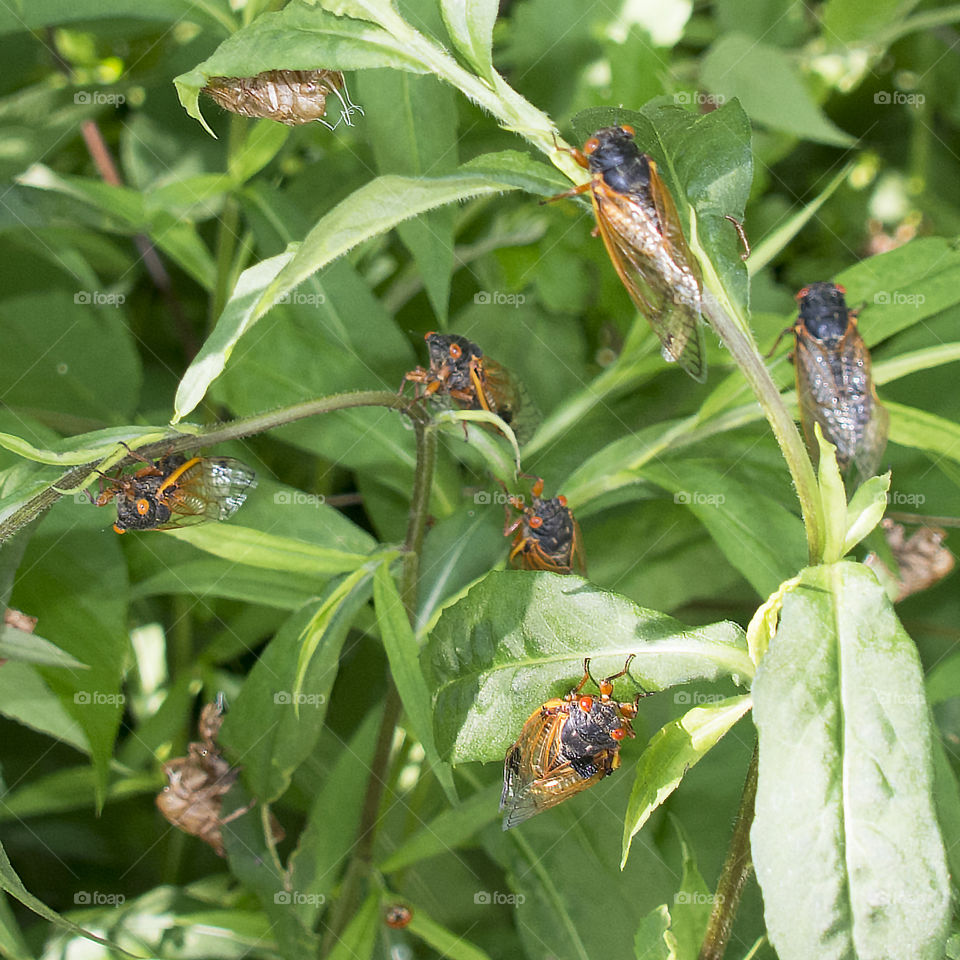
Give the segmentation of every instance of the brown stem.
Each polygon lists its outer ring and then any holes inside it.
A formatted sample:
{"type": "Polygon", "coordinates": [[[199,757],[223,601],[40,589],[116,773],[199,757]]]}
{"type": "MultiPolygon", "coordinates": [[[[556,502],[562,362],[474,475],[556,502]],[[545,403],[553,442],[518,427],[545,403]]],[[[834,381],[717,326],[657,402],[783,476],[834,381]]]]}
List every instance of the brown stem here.
{"type": "Polygon", "coordinates": [[[755,746],[746,778],[733,832],[715,896],[714,903],[703,944],[697,960],[722,960],[730,935],[745,883],[752,869],[752,861],[750,849],[750,831],[754,817],[758,770],[758,748],[755,746]]]}

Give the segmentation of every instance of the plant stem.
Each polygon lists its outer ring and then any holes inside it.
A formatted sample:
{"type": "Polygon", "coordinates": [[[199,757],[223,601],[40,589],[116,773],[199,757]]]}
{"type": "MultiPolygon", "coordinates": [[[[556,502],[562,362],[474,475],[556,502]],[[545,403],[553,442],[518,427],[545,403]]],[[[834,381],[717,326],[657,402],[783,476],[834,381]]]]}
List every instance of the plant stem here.
{"type": "MultiPolygon", "coordinates": [[[[192,432],[172,431],[169,436],[136,450],[141,457],[150,458],[192,450],[254,435],[310,416],[345,409],[368,406],[388,407],[405,414],[415,423],[427,424],[432,419],[421,403],[387,391],[355,391],[302,402],[250,417],[213,425],[192,432]]],[[[78,466],[65,473],[46,489],[25,503],[0,524],[0,544],[10,538],[20,529],[57,501],[63,495],[60,490],[72,490],[87,481],[100,464],[99,459],[78,466]]],[[[138,462],[134,457],[128,456],[117,462],[121,466],[138,462]]]]}
{"type": "Polygon", "coordinates": [[[709,922],[698,960],[722,960],[731,931],[744,886],[752,869],[752,860],[750,850],[750,831],[754,817],[758,774],[758,750],[755,746],[748,771],[728,851],[720,877],[709,922]]]}
{"type": "MultiPolygon", "coordinates": [[[[391,678],[359,822],[356,844],[344,877],[341,895],[333,909],[320,949],[320,957],[328,957],[360,902],[362,879],[370,873],[381,802],[386,784],[395,729],[401,717],[402,701],[391,678]]],[[[413,627],[415,619],[420,556],[429,512],[429,502],[436,460],[437,444],[436,428],[430,423],[414,418],[417,456],[401,576],[400,593],[408,619],[413,627]]]]}

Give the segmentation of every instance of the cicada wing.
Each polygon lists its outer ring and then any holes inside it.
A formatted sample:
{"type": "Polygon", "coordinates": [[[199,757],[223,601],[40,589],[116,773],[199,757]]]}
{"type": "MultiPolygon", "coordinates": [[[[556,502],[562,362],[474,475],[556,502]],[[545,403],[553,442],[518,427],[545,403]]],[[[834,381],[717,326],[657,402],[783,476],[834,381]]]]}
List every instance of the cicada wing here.
{"type": "Polygon", "coordinates": [[[673,257],[675,261],[686,266],[697,282],[698,287],[702,287],[702,278],[698,262],[691,252],[683,231],[678,211],[670,191],[660,176],[655,163],[652,159],[648,161],[650,181],[650,192],[658,215],[660,232],[670,245],[673,257]]]}
{"type": "Polygon", "coordinates": [[[816,466],[819,462],[819,447],[814,430],[815,424],[819,423],[825,439],[836,446],[836,454],[838,465],[842,471],[846,470],[852,454],[852,445],[844,427],[845,415],[842,409],[843,385],[837,381],[835,365],[829,352],[824,345],[808,334],[801,332],[797,337],[794,358],[801,424],[811,460],[816,466]]]}
{"type": "Polygon", "coordinates": [[[496,413],[509,424],[520,444],[527,442],[535,431],[541,419],[539,410],[522,382],[494,360],[484,356],[482,365],[485,399],[491,410],[496,413]]]}
{"type": "Polygon", "coordinates": [[[864,480],[876,475],[886,448],[889,428],[889,414],[886,408],[877,399],[875,391],[872,391],[870,417],[863,436],[862,441],[855,458],[857,467],[864,480]]]}
{"type": "Polygon", "coordinates": [[[620,278],[637,308],[648,320],[661,342],[665,359],[676,362],[695,380],[702,383],[706,378],[705,350],[701,326],[700,280],[683,256],[692,261],[686,246],[679,248],[660,230],[658,213],[647,211],[633,198],[594,184],[592,194],[597,222],[609,256],[620,278]]]}
{"type": "Polygon", "coordinates": [[[573,526],[573,541],[571,551],[571,569],[577,571],[582,577],[587,578],[587,568],[585,552],[583,545],[582,535],[579,524],[574,517],[572,518],[573,526]]]}
{"type": "Polygon", "coordinates": [[[256,486],[255,473],[250,467],[233,458],[199,458],[184,470],[163,500],[171,511],[171,518],[156,529],[170,529],[184,527],[211,520],[225,520],[232,516],[244,503],[248,493],[256,486]]]}
{"type": "Polygon", "coordinates": [[[581,777],[570,763],[565,763],[553,769],[548,775],[527,783],[510,800],[503,818],[503,829],[507,830],[543,811],[550,808],[591,787],[602,779],[610,772],[606,765],[607,755],[603,753],[596,758],[600,765],[596,773],[586,778],[581,777]]]}

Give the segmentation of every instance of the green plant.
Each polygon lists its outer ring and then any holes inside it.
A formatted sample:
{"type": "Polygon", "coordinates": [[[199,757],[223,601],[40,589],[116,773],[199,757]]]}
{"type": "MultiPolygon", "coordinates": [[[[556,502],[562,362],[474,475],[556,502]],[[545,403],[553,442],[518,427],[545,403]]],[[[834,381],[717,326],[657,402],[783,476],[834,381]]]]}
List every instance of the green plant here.
{"type": "Polygon", "coordinates": [[[873,91],[868,69],[936,73],[939,35],[957,11],[867,13],[839,0],[809,23],[787,5],[749,11],[724,2],[657,47],[626,13],[550,0],[525,0],[501,21],[491,0],[328,0],[246,4],[80,0],[68,11],[38,4],[0,14],[1,41],[12,56],[27,29],[47,31],[37,80],[24,65],[0,109],[0,122],[28,132],[9,141],[4,257],[0,520],[3,601],[39,618],[36,638],[8,626],[2,635],[3,817],[12,827],[0,887],[64,931],[53,934],[0,902],[0,952],[17,957],[60,951],[89,931],[136,956],[374,956],[404,940],[416,956],[623,955],[679,957],[839,955],[942,958],[948,950],[960,807],[955,770],[955,602],[943,588],[913,601],[911,640],[872,574],[852,560],[899,492],[932,514],[955,512],[960,436],[947,365],[960,357],[951,325],[958,308],[957,197],[934,176],[950,154],[930,133],[933,109],[957,138],[948,94],[873,91]],[[535,204],[583,179],[553,118],[571,115],[575,143],[610,122],[631,122],[671,189],[704,280],[711,380],[701,387],[667,366],[575,203],[535,204]],[[864,308],[860,323],[891,420],[891,471],[847,495],[828,444],[815,474],[797,429],[789,363],[761,355],[790,318],[795,288],[834,276],[864,308]],[[672,694],[641,701],[639,746],[625,745],[621,773],[505,835],[497,823],[502,756],[536,705],[571,689],[589,655],[599,676],[615,672],[632,653],[632,683],[672,694]],[[261,486],[232,521],[118,539],[81,491],[128,457],[121,441],[148,457],[214,446],[257,466],[261,486]],[[431,327],[465,333],[514,370],[546,416],[526,445],[487,412],[445,410],[396,394],[431,327]],[[242,777],[223,812],[257,804],[224,829],[228,866],[154,815],[161,760],[184,753],[198,698],[223,690],[230,706],[219,740],[242,777]],[[206,79],[318,67],[346,70],[365,115],[352,130],[298,129],[199,111],[206,79]],[[504,570],[500,482],[519,491],[519,469],[544,476],[550,496],[562,490],[583,526],[592,579],[504,570]],[[850,122],[871,93],[877,106],[916,111],[908,159],[861,144],[841,169],[835,150],[855,144],[822,106],[850,122]],[[855,263],[868,215],[897,186],[932,234],[855,263]],[[41,885],[29,853],[66,859],[63,878],[41,885]],[[414,909],[405,934],[384,926],[383,907],[399,899],[414,909]],[[745,264],[728,217],[745,218],[756,247],[745,264]],[[81,117],[89,156],[65,136],[81,117]],[[273,841],[270,810],[286,825],[287,840],[273,841]],[[124,879],[106,891],[100,863],[124,879]],[[122,182],[107,145],[118,145],[122,182]]]}

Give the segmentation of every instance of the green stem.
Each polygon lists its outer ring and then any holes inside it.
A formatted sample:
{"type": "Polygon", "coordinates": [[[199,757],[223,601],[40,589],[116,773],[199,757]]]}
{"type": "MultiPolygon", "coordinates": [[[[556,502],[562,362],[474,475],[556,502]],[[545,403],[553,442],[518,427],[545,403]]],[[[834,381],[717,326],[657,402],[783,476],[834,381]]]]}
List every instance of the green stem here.
{"type": "Polygon", "coordinates": [[[733,832],[727,854],[718,884],[713,907],[698,960],[722,960],[731,931],[744,886],[752,869],[752,860],[750,850],[750,831],[754,817],[758,774],[758,751],[755,746],[749,767],[733,832]]]}
{"type": "MultiPolygon", "coordinates": [[[[356,843],[344,877],[341,895],[333,909],[321,944],[320,957],[328,957],[360,902],[362,880],[370,875],[373,862],[373,850],[381,803],[386,785],[395,729],[401,718],[402,702],[392,679],[389,686],[359,823],[356,843]]],[[[429,501],[436,461],[437,439],[435,426],[421,419],[414,419],[417,456],[401,577],[400,592],[408,619],[413,627],[415,618],[420,556],[429,512],[429,501]]]]}
{"type": "MultiPolygon", "coordinates": [[[[314,415],[357,407],[380,406],[394,409],[406,415],[415,423],[428,423],[432,419],[421,403],[386,391],[356,391],[307,401],[238,420],[208,426],[193,433],[172,431],[170,436],[137,449],[141,457],[150,458],[192,450],[254,435],[314,415]]],[[[101,464],[99,459],[75,467],[61,476],[49,487],[23,505],[0,524],[0,544],[6,540],[62,497],[60,490],[72,490],[82,485],[101,464]]],[[[118,462],[119,466],[139,462],[129,456],[118,462]]]]}

